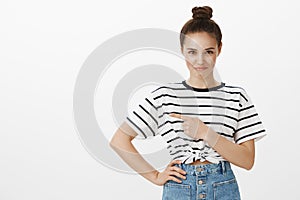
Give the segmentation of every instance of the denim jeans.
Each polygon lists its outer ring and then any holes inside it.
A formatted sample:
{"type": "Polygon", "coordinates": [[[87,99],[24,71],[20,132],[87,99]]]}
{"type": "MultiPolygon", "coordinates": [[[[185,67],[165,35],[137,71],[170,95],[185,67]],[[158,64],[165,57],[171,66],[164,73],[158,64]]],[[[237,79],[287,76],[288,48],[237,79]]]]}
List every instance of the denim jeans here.
{"type": "Polygon", "coordinates": [[[240,200],[240,194],[238,185],[234,174],[228,161],[222,161],[217,164],[194,165],[182,164],[177,164],[173,165],[182,169],[187,172],[186,179],[177,178],[183,182],[179,183],[169,180],[163,185],[163,189],[162,200],[199,200],[197,199],[206,200],[240,200]]]}

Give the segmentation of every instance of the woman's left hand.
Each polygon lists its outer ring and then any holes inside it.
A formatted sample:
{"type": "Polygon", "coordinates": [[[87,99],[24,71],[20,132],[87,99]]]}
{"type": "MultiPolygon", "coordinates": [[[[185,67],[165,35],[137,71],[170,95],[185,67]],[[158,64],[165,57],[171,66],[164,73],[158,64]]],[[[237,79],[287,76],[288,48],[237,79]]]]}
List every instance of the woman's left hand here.
{"type": "Polygon", "coordinates": [[[173,114],[169,114],[169,116],[181,119],[184,121],[182,125],[185,134],[195,139],[204,139],[208,131],[208,127],[198,118],[194,117],[189,117],[178,114],[177,114],[171,113],[173,114]]]}

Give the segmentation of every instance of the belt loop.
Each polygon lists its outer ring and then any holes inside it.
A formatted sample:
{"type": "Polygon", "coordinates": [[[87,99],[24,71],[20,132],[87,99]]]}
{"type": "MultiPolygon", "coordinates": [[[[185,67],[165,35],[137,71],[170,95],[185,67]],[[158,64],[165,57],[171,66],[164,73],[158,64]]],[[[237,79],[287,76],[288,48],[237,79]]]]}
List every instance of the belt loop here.
{"type": "Polygon", "coordinates": [[[222,172],[224,174],[222,175],[226,175],[226,166],[224,161],[221,161],[222,172]]]}

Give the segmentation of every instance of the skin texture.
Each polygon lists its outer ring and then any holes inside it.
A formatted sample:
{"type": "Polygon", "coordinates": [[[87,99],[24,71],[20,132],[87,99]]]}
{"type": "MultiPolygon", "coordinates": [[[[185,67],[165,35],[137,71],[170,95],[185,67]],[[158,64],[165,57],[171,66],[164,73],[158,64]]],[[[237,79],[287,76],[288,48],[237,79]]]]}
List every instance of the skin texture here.
{"type": "MultiPolygon", "coordinates": [[[[208,88],[220,85],[221,84],[214,79],[213,71],[217,58],[220,54],[222,47],[222,43],[218,46],[215,38],[205,32],[199,32],[195,33],[189,34],[188,33],[181,51],[185,58],[187,67],[190,73],[189,79],[186,81],[190,86],[198,88],[208,88]]],[[[149,181],[160,186],[164,185],[169,179],[179,183],[185,178],[185,171],[173,165],[181,162],[177,160],[172,160],[162,172],[156,171],[139,153],[132,144],[132,141],[137,134],[134,130],[129,127],[126,123],[123,123],[115,133],[110,142],[110,145],[123,160],[132,168],[149,181]]],[[[198,139],[200,138],[205,140],[224,158],[233,164],[248,170],[250,170],[254,164],[255,150],[254,140],[250,140],[240,144],[235,144],[223,137],[219,137],[217,133],[204,124],[200,119],[184,116],[171,114],[171,117],[179,118],[184,120],[184,126],[185,134],[198,139]],[[207,137],[208,135],[213,137],[207,137]]]]}

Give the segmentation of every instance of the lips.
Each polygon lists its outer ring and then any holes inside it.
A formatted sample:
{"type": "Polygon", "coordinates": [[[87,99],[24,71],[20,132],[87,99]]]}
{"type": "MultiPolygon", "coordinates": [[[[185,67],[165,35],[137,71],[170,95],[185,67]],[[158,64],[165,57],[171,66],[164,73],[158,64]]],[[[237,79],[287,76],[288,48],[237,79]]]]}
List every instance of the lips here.
{"type": "Polygon", "coordinates": [[[193,69],[200,70],[204,70],[208,68],[206,67],[197,67],[193,69]]]}

